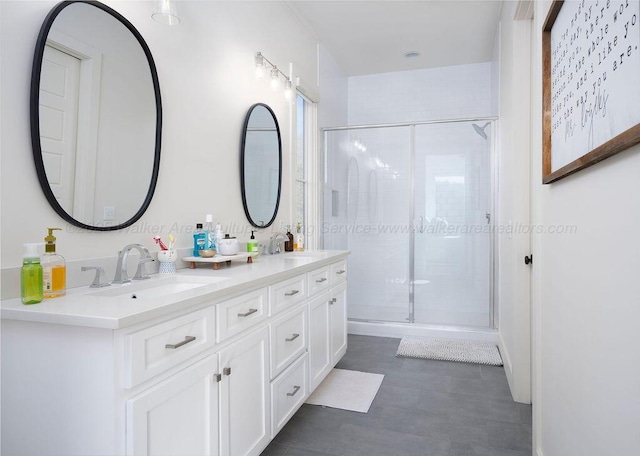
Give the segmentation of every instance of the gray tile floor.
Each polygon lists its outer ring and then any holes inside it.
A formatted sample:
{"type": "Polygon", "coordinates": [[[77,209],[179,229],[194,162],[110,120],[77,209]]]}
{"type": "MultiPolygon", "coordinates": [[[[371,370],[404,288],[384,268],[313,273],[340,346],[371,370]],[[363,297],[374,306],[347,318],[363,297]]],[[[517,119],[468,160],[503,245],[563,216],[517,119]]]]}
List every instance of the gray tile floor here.
{"type": "Polygon", "coordinates": [[[262,456],[321,456],[325,455],[368,456],[531,456],[531,406],[517,403],[512,400],[503,368],[489,366],[439,361],[395,358],[399,339],[349,335],[348,354],[338,363],[337,368],[385,374],[383,383],[367,414],[304,404],[265,450],[262,456]]]}

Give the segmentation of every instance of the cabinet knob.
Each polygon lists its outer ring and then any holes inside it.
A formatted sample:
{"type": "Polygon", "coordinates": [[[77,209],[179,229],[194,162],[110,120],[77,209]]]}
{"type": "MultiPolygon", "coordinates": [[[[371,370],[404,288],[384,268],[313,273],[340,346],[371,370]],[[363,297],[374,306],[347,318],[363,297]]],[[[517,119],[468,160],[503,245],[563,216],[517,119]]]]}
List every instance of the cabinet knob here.
{"type": "Polygon", "coordinates": [[[222,379],[222,375],[220,374],[214,374],[213,376],[213,380],[216,382],[220,382],[222,379]]]}
{"type": "Polygon", "coordinates": [[[223,368],[223,374],[227,376],[230,376],[231,374],[231,369],[230,367],[227,367],[223,368]]]}

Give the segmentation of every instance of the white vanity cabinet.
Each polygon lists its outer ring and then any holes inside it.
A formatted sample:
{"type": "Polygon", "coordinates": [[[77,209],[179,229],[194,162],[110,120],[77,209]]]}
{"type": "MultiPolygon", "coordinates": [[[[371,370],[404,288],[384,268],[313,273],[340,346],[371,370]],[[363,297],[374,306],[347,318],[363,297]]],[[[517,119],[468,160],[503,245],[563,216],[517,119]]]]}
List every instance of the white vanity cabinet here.
{"type": "Polygon", "coordinates": [[[28,306],[2,304],[2,455],[80,455],[149,456],[172,455],[215,456],[258,456],[346,351],[346,251],[337,256],[295,267],[279,258],[261,260],[253,264],[254,275],[243,282],[239,279],[221,295],[215,290],[192,296],[191,301],[176,301],[176,307],[145,319],[134,313],[135,305],[146,308],[145,302],[113,304],[122,307],[122,322],[134,316],[136,322],[116,327],[112,320],[98,318],[93,322],[87,309],[97,309],[104,301],[74,308],[74,300],[60,298],[56,301],[69,316],[51,322],[52,308],[28,306]],[[256,278],[255,269],[265,267],[264,278],[256,278]],[[269,264],[282,265],[275,273],[269,264]]]}
{"type": "Polygon", "coordinates": [[[219,392],[220,386],[218,370],[218,355],[212,355],[200,361],[174,376],[127,401],[126,407],[127,417],[127,455],[219,455],[219,392]]]}
{"type": "Polygon", "coordinates": [[[347,268],[346,260],[329,267],[329,282],[324,291],[311,298],[309,302],[309,386],[311,392],[317,387],[346,352],[347,346],[347,268]]]}
{"type": "Polygon", "coordinates": [[[221,455],[246,456],[259,455],[271,439],[268,346],[268,329],[263,327],[245,336],[219,352],[222,371],[221,390],[221,455]]]}

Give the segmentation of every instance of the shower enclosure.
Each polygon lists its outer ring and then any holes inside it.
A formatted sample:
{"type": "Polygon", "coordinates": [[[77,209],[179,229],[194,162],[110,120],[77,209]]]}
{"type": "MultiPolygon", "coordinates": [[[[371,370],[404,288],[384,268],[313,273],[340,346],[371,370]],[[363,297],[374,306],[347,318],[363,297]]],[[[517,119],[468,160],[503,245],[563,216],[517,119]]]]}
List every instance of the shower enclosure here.
{"type": "Polygon", "coordinates": [[[351,249],[348,317],[351,321],[412,323],[451,327],[493,328],[492,282],[493,142],[493,119],[471,120],[324,129],[325,164],[322,238],[326,249],[351,249]]]}

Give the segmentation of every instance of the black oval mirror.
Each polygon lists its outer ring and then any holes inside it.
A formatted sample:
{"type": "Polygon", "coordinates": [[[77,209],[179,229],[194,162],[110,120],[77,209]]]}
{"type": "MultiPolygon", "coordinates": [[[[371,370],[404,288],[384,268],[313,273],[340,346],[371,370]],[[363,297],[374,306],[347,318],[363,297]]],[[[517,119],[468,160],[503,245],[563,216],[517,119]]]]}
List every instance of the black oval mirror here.
{"type": "Polygon", "coordinates": [[[30,109],[33,156],[41,187],[52,208],[65,220],[72,224],[86,229],[106,231],[124,228],[138,220],[148,208],[155,189],[159,169],[162,119],[161,99],[155,64],[148,47],[141,35],[127,19],[107,6],[95,1],[66,1],[58,4],[50,11],[42,26],[37,40],[32,69],[30,109]]]}
{"type": "Polygon", "coordinates": [[[242,199],[245,213],[251,225],[260,228],[268,227],[274,222],[278,210],[281,190],[282,162],[281,139],[279,126],[275,115],[269,106],[259,103],[252,106],[249,110],[244,123],[240,162],[242,199]]]}

